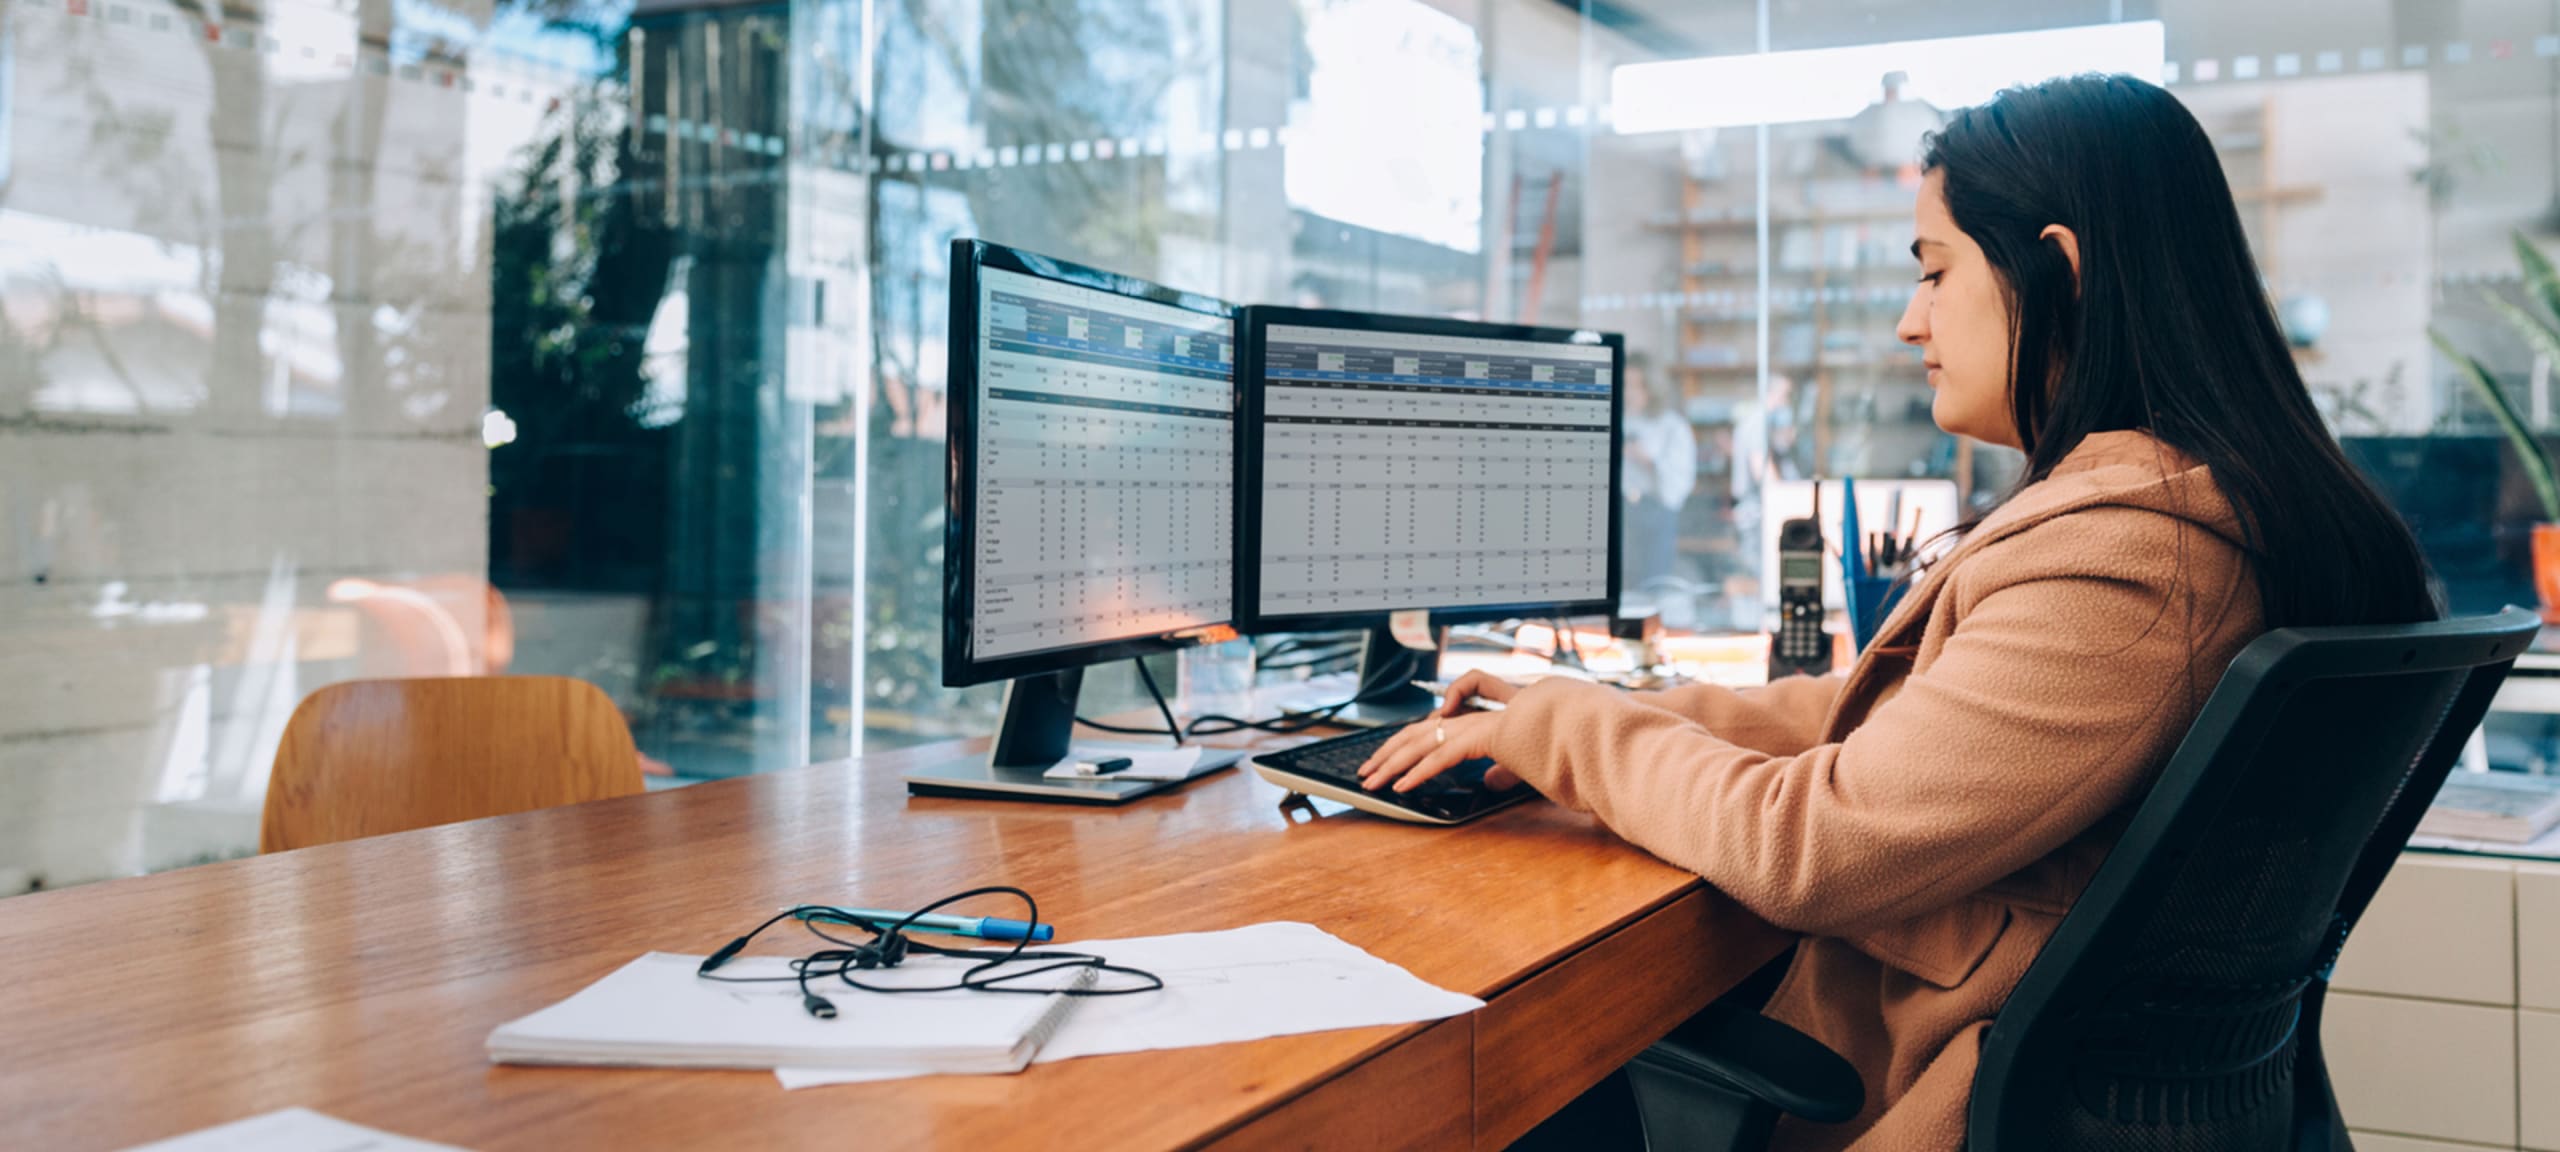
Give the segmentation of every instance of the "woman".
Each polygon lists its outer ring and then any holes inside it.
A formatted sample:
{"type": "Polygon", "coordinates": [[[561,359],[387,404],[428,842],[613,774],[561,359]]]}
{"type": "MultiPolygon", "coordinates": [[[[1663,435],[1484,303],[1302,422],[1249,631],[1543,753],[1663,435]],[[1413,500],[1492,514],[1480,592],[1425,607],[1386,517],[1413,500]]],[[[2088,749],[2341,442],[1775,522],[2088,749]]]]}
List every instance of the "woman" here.
{"type": "Polygon", "coordinates": [[[1957,115],[1927,142],[1915,218],[1919,282],[1897,334],[1922,351],[1939,427],[2026,452],[2020,487],[1929,569],[1848,675],[1737,692],[1706,686],[1645,695],[1559,679],[1519,689],[1473,674],[1449,693],[1506,701],[1505,712],[1447,714],[1404,730],[1363,768],[1368,786],[1407,789],[1460,761],[1491,756],[1497,784],[1515,778],[1705,879],[1770,922],[1805,936],[1764,1010],[1846,1056],[1865,1080],[1867,1107],[1846,1125],[1782,1127],[1786,1148],[1958,1148],[1981,1038],[2236,652],[2270,627],[2429,620],[2436,615],[2414,540],[2348,464],[2322,425],[2281,339],[2215,153],[2197,122],[2162,88],[2128,78],[2085,76],[2018,89],[1957,115]]]}

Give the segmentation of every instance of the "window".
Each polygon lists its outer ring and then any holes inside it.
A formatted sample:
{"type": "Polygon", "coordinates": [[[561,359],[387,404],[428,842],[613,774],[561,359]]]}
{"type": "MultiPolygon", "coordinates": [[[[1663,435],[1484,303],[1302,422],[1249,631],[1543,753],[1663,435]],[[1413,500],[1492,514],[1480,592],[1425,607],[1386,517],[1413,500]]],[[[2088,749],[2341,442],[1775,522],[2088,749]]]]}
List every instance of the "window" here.
{"type": "MultiPolygon", "coordinates": [[[[1582,9],[1550,0],[810,0],[665,6],[278,0],[257,11],[166,0],[44,0],[0,16],[0,640],[0,893],[165,868],[253,851],[267,766],[296,701],[345,677],[507,672],[581,676],[619,701],[658,787],[988,730],[997,693],[938,686],[948,240],[974,235],[1231,299],[1523,321],[1624,332],[1632,353],[1626,595],[1688,628],[1765,629],[1775,523],[1816,474],[1898,480],[1980,509],[2007,489],[2018,461],[1940,434],[1914,354],[1896,342],[1919,138],[1955,98],[1929,63],[2011,36],[2157,37],[2160,76],[2212,132],[2300,367],[2350,450],[2416,519],[2460,608],[2530,600],[2525,527],[2540,516],[2482,401],[2429,346],[2430,329],[2482,358],[2539,428],[2551,421],[2550,368],[2490,301],[2528,306],[2513,236],[2550,247],[2560,214],[2560,30],[2544,14],[2481,3],[1718,4],[1641,0],[1582,9]],[[1627,66],[1746,58],[1762,50],[1824,54],[1771,105],[1633,98],[1627,66]]],[[[1086,690],[1097,711],[1138,701],[1126,669],[1097,669],[1086,690]]]]}

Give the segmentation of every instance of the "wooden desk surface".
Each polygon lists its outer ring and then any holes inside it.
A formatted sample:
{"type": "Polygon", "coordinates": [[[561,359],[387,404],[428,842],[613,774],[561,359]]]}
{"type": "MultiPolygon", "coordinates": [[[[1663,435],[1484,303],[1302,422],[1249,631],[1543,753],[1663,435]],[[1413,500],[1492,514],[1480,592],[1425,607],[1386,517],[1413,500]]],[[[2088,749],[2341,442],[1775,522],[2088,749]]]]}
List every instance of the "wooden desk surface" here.
{"type": "Polygon", "coordinates": [[[904,765],[956,750],[948,745],[317,848],[0,901],[0,952],[11,988],[0,1000],[0,1147],[115,1148],[296,1105],[410,1136],[481,1149],[605,1146],[1164,1147],[1303,1144],[1498,1147],[1693,1009],[1778,953],[1784,938],[1683,873],[1619,842],[1588,819],[1533,802],[1456,831],[1404,825],[1335,809],[1295,822],[1278,807],[1283,793],[1239,768],[1118,809],[908,797],[896,776],[904,765]],[[784,1092],[767,1073],[493,1067],[482,1046],[492,1027],[556,1001],[645,951],[707,952],[795,900],[909,906],[967,886],[999,882],[1031,889],[1065,940],[1227,928],[1269,920],[1306,920],[1442,986],[1494,1001],[1486,1011],[1432,1024],[1367,1028],[1205,1048],[1069,1060],[1009,1077],[944,1077],[784,1092]]]}

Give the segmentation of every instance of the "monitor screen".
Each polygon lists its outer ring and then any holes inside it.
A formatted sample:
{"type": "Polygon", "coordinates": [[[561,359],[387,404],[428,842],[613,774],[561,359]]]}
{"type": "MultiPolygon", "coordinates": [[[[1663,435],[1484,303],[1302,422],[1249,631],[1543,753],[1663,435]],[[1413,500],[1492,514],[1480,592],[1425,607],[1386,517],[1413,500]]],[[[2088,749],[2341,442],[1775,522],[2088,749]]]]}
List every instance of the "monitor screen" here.
{"type": "Polygon", "coordinates": [[[1363,616],[1413,608],[1465,613],[1545,605],[1591,605],[1612,600],[1617,348],[1609,343],[1447,334],[1479,325],[1412,321],[1413,332],[1286,323],[1259,324],[1259,518],[1253,614],[1258,620],[1363,616]]]}
{"type": "Polygon", "coordinates": [[[1232,319],[1114,292],[987,265],[977,275],[976,379],[952,384],[973,389],[975,421],[970,640],[974,659],[987,662],[1166,634],[1227,622],[1232,614],[1234,427],[1232,319]]]}

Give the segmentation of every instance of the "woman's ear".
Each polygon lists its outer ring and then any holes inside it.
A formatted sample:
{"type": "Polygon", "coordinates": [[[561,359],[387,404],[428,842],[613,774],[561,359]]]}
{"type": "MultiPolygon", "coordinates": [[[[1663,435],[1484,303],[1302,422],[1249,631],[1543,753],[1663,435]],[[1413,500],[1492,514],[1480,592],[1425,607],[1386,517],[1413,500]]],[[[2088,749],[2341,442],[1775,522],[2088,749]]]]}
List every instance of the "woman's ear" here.
{"type": "Polygon", "coordinates": [[[2072,271],[2076,289],[2079,283],[2081,264],[2076,234],[2070,229],[2057,223],[2047,225],[2039,234],[2039,240],[2050,240],[2056,242],[2062,251],[2072,271]]]}

